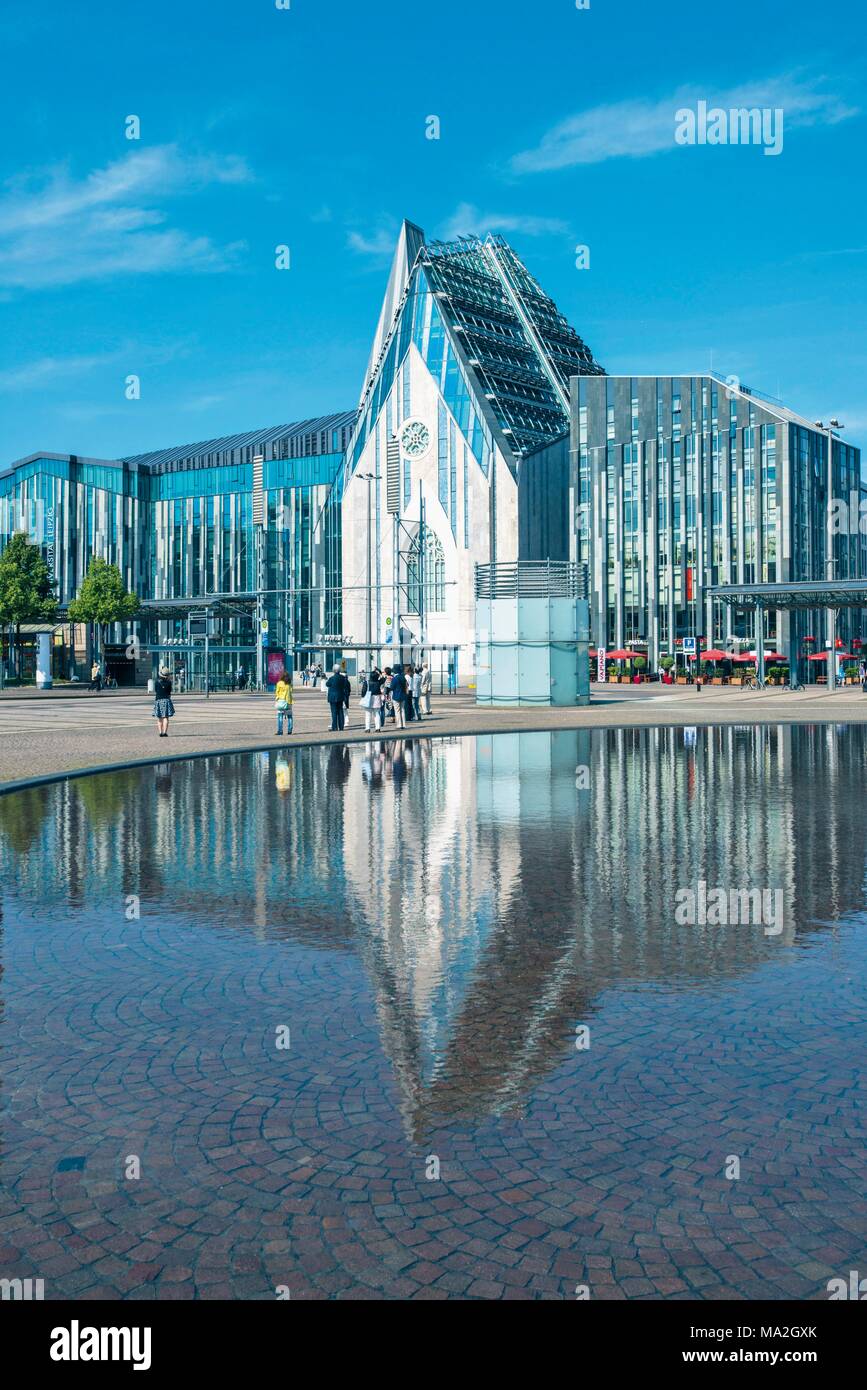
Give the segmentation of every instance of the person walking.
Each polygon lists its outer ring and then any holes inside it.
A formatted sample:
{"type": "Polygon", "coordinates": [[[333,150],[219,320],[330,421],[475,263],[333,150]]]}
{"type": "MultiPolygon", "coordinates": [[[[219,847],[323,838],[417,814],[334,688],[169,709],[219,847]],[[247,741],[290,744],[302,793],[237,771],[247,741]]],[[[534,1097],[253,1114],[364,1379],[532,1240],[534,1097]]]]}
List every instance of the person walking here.
{"type": "Polygon", "coordinates": [[[406,728],[406,720],[405,702],[409,696],[408,685],[402,666],[398,665],[394,669],[390,684],[391,695],[395,711],[395,727],[406,728]]]}
{"type": "Polygon", "coordinates": [[[325,681],[327,697],[331,712],[331,731],[342,731],[344,727],[346,703],[349,697],[347,690],[349,683],[346,677],[342,672],[339,664],[335,664],[332,675],[325,681]]]}
{"type": "Polygon", "coordinates": [[[278,736],[283,736],[283,726],[285,721],[287,735],[291,735],[293,728],[293,688],[288,672],[284,669],[279,677],[275,691],[276,732],[278,736]]]}
{"type": "Polygon", "coordinates": [[[426,715],[430,715],[431,711],[432,675],[428,663],[423,662],[421,672],[421,692],[424,704],[424,711],[426,715]]]}
{"type": "Polygon", "coordinates": [[[102,675],[100,661],[94,660],[91,670],[91,677],[89,687],[91,691],[95,690],[99,694],[102,688],[102,675]]]}
{"type": "Polygon", "coordinates": [[[448,690],[449,694],[456,694],[456,675],[455,664],[453,660],[449,660],[447,668],[448,690]]]}
{"type": "Polygon", "coordinates": [[[172,682],[170,670],[167,666],[161,666],[155,682],[155,699],[153,715],[158,721],[159,737],[168,737],[169,719],[175,715],[175,710],[172,700],[172,682]]]}
{"type": "Polygon", "coordinates": [[[411,678],[410,688],[414,717],[417,721],[421,722],[422,670],[417,666],[413,672],[411,678]]]}

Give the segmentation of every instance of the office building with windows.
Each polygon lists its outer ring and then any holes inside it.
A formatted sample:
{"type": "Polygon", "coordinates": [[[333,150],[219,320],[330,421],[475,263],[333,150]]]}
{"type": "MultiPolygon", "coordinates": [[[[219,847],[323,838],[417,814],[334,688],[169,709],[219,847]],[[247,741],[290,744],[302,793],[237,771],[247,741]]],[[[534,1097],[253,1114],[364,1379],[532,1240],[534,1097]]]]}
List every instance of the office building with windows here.
{"type": "MultiPolygon", "coordinates": [[[[730,378],[701,374],[676,377],[637,376],[575,377],[571,394],[571,557],[589,566],[593,639],[608,649],[645,646],[653,669],[662,655],[682,653],[684,639],[697,638],[697,646],[737,650],[740,642],[753,646],[752,617],[715,600],[708,591],[715,585],[779,583],[829,577],[842,580],[867,576],[867,538],[858,527],[859,499],[867,494],[862,485],[860,451],[840,438],[833,437],[834,499],[846,503],[839,513],[851,523],[838,528],[832,558],[827,553],[828,484],[828,432],[782,405],[730,378]]],[[[785,655],[803,653],[805,637],[823,647],[824,615],[820,610],[791,613],[770,609],[765,616],[767,641],[785,655]]],[[[838,633],[846,643],[861,638],[862,610],[840,614],[838,633]]]]}
{"type": "Polygon", "coordinates": [[[116,460],[89,459],[72,455],[40,454],[20,461],[0,475],[0,549],[16,530],[43,546],[61,607],[77,594],[93,555],[118,566],[126,587],[145,602],[139,629],[144,642],[157,649],[176,647],[188,638],[186,603],[217,596],[239,600],[221,607],[214,649],[215,677],[255,649],[253,597],[260,588],[272,643],[284,649],[339,627],[341,469],[348,432],[356,417],[353,411],[116,460]]]}

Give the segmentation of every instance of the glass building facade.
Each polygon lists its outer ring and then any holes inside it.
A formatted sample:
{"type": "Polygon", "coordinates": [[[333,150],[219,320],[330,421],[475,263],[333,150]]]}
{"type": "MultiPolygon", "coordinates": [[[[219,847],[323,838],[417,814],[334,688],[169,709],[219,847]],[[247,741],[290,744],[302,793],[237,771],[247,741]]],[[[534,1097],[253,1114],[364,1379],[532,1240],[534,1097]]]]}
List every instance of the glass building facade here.
{"type": "Polygon", "coordinates": [[[569,422],[569,381],[574,375],[603,373],[589,348],[502,237],[466,237],[450,242],[427,241],[421,228],[405,222],[399,236],[360,403],[358,422],[347,449],[343,519],[344,614],[345,629],[376,645],[401,630],[408,648],[446,647],[453,650],[462,677],[473,679],[476,621],[473,577],[475,564],[518,560],[521,547],[521,470],[546,471],[549,449],[558,444],[565,459],[569,422]]]}
{"type": "MultiPolygon", "coordinates": [[[[593,639],[611,649],[646,642],[651,667],[665,654],[677,655],[685,638],[699,638],[698,648],[753,643],[752,617],[712,598],[707,591],[715,585],[779,583],[827,577],[844,579],[867,577],[867,539],[857,523],[862,489],[860,450],[835,437],[833,445],[834,493],[855,521],[834,537],[834,568],[827,566],[828,434],[769,398],[711,375],[696,376],[575,378],[572,383],[571,484],[574,514],[572,557],[587,564],[591,575],[593,639]]],[[[788,614],[771,609],[766,615],[766,639],[786,655],[801,651],[806,636],[822,647],[825,615],[820,611],[788,614]]],[[[861,637],[862,612],[841,612],[837,631],[846,643],[861,637]]]]}
{"type": "MultiPolygon", "coordinates": [[[[253,594],[260,586],[265,592],[265,611],[274,645],[314,641],[320,633],[340,631],[340,582],[341,470],[348,433],[356,418],[354,410],[290,425],[112,461],[53,455],[29,457],[0,475],[0,549],[17,530],[41,545],[56,581],[59,604],[65,604],[77,594],[92,555],[117,565],[127,587],[147,603],[253,594]],[[255,513],[261,516],[262,528],[254,526],[255,513]]],[[[252,612],[239,609],[223,620],[220,634],[226,653],[253,645],[252,612]]],[[[166,615],[143,620],[145,641],[158,645],[182,640],[186,633],[186,617],[166,615]]]]}
{"type": "MultiPolygon", "coordinates": [[[[813,423],[734,380],[712,375],[611,377],[502,237],[427,241],[421,227],[402,223],[357,409],[279,427],[111,460],[52,454],[31,455],[0,473],[0,549],[20,530],[43,546],[62,606],[77,594],[92,555],[108,559],[149,608],[139,630],[145,643],[159,648],[183,640],[187,621],[180,605],[228,597],[220,616],[223,652],[258,650],[252,615],[256,594],[263,594],[271,646],[314,646],[327,655],[346,646],[381,648],[394,641],[455,652],[462,676],[470,675],[475,649],[475,565],[545,559],[583,561],[591,577],[593,638],[611,648],[644,643],[652,667],[691,637],[717,647],[753,639],[749,616],[711,597],[713,586],[867,576],[867,537],[860,527],[861,461],[858,449],[835,439],[833,498],[844,502],[851,523],[836,534],[832,567],[826,550],[828,436],[813,423]]],[[[788,655],[810,635],[818,651],[824,641],[824,613],[766,613],[767,639],[788,655]]],[[[862,613],[841,613],[838,630],[845,643],[861,638],[862,613]]]]}

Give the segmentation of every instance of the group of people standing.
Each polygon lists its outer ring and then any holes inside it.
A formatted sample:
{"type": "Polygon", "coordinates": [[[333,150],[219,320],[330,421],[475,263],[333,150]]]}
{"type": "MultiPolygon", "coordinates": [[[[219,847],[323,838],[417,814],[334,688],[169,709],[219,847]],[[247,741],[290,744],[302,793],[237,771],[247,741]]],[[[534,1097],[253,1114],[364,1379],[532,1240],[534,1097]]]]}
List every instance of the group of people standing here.
{"type": "MultiPolygon", "coordinates": [[[[432,675],[427,662],[417,665],[398,665],[380,670],[375,665],[369,673],[361,672],[359,704],[364,711],[366,731],[384,729],[386,719],[391,719],[396,727],[403,728],[413,720],[419,722],[431,712],[432,675]]],[[[331,732],[347,729],[352,691],[351,682],[341,664],[336,664],[330,676],[323,681],[331,714],[331,732]]],[[[155,682],[154,716],[158,721],[159,737],[167,737],[170,718],[176,713],[172,701],[173,682],[169,668],[162,666],[155,682]]],[[[293,686],[290,674],[284,669],[278,678],[274,693],[277,736],[293,732],[293,686]]]]}
{"type": "MultiPolygon", "coordinates": [[[[397,727],[405,728],[408,721],[421,721],[424,713],[429,715],[432,678],[427,662],[414,667],[399,665],[381,670],[375,666],[368,672],[362,672],[359,704],[364,711],[366,731],[383,729],[387,718],[392,719],[397,727]]],[[[331,731],[340,731],[348,727],[348,716],[352,691],[350,680],[338,663],[325,684],[331,715],[331,731]]]]}
{"type": "Polygon", "coordinates": [[[431,708],[432,677],[426,662],[419,666],[404,666],[386,667],[381,671],[376,667],[362,676],[361,697],[360,703],[365,712],[365,731],[384,729],[386,719],[391,719],[396,727],[405,728],[408,721],[422,722],[423,714],[429,715],[431,708]]]}

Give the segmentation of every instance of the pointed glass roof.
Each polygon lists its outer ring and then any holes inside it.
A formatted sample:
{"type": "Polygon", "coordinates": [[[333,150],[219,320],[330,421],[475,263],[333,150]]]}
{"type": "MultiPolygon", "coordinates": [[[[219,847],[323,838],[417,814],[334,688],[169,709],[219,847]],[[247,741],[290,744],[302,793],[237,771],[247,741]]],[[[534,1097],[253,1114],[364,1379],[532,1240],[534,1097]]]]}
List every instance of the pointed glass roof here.
{"type": "Polygon", "coordinates": [[[562,437],[569,429],[569,380],[572,375],[605,374],[586,345],[524,265],[512,248],[499,236],[461,238],[454,242],[425,242],[422,229],[405,222],[398,241],[362,395],[358,423],[350,448],[349,469],[355,464],[393,384],[411,341],[415,341],[456,418],[450,395],[456,395],[480,441],[479,448],[470,437],[471,448],[484,469],[484,436],[495,434],[502,453],[515,470],[521,457],[562,437]]]}

